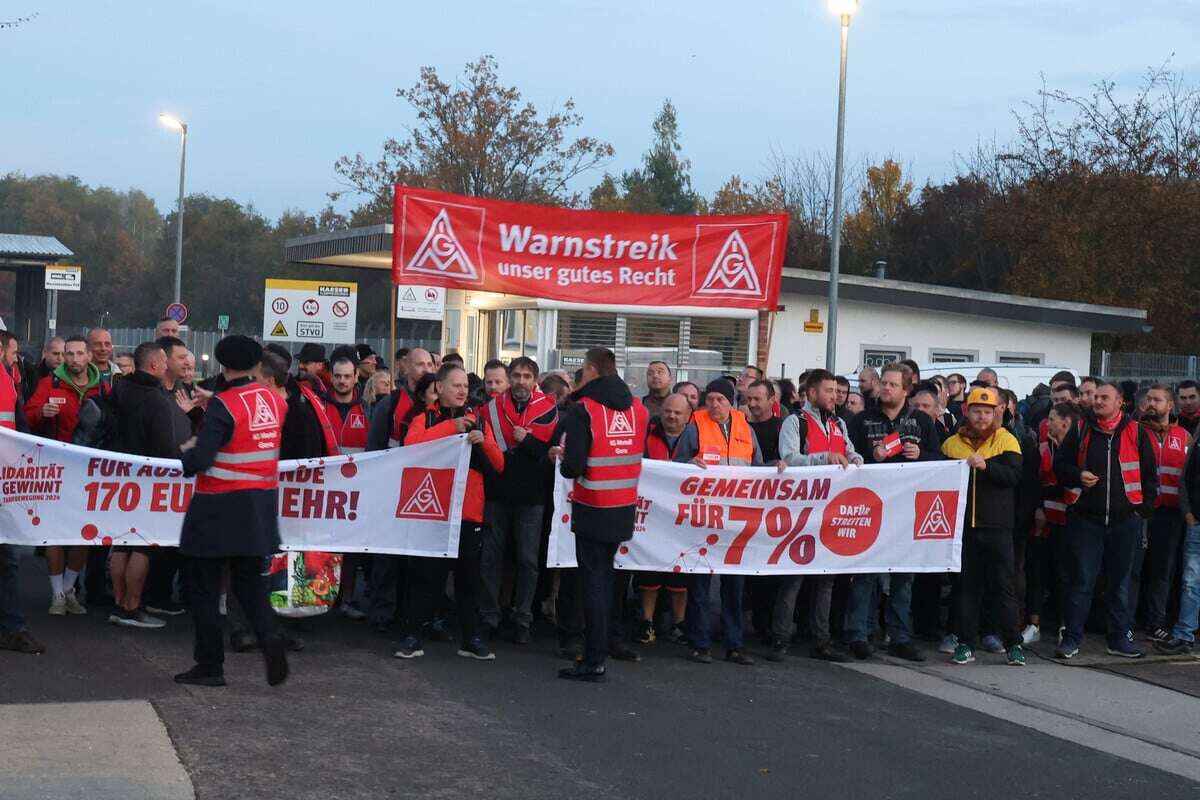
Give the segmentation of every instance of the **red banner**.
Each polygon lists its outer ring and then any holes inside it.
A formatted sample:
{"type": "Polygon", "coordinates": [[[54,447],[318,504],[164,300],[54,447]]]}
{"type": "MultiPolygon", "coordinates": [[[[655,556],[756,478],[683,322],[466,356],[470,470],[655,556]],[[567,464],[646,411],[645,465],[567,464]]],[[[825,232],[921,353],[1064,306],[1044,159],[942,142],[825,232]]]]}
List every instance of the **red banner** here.
{"type": "Polygon", "coordinates": [[[660,306],[717,306],[758,309],[776,308],[789,221],[786,215],[674,216],[580,211],[477,198],[397,186],[394,211],[393,283],[422,284],[582,303],[660,306]]]}

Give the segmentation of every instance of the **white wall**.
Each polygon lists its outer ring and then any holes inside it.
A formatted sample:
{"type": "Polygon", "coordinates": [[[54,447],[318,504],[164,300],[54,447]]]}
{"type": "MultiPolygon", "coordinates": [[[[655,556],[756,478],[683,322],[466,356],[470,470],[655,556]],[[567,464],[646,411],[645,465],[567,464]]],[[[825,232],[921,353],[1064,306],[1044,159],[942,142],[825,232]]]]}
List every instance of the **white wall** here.
{"type": "MultiPolygon", "coordinates": [[[[929,362],[931,348],[976,351],[976,360],[984,362],[998,361],[997,352],[1013,352],[1043,354],[1043,364],[1073,368],[1082,375],[1088,373],[1091,354],[1091,331],[1080,329],[876,304],[842,300],[839,305],[836,372],[845,373],[860,367],[862,346],[869,345],[908,350],[909,357],[920,363],[929,362]]],[[[827,324],[827,297],[782,293],[779,301],[787,309],[776,317],[772,336],[768,373],[777,376],[781,363],[787,364],[787,377],[794,377],[805,369],[824,365],[826,333],[805,333],[803,327],[813,308],[818,309],[821,322],[827,324]]]]}

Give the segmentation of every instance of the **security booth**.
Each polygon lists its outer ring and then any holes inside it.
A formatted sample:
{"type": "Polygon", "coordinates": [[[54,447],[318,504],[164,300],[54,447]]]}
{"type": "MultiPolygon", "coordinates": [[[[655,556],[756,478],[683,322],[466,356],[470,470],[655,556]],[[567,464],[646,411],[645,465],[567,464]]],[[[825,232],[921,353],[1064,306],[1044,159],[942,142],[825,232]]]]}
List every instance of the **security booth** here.
{"type": "MultiPolygon", "coordinates": [[[[509,360],[522,354],[535,358],[543,369],[578,370],[587,348],[612,348],[624,379],[641,392],[646,366],[655,359],[669,363],[678,379],[703,384],[719,375],[738,371],[757,360],[760,309],[773,308],[778,292],[787,218],[780,215],[713,217],[617,214],[554,209],[398,187],[395,223],[297,238],[286,242],[288,262],[390,269],[399,288],[431,285],[446,289],[440,336],[441,352],[461,354],[468,369],[479,373],[489,359],[509,360]]],[[[397,341],[407,342],[406,325],[397,327],[397,341]]]]}
{"type": "Polygon", "coordinates": [[[75,256],[71,250],[54,237],[17,234],[0,233],[0,298],[12,298],[7,303],[0,299],[0,317],[7,330],[17,335],[22,343],[39,343],[54,317],[55,310],[51,306],[53,287],[52,278],[48,284],[46,268],[60,261],[75,256]]]}

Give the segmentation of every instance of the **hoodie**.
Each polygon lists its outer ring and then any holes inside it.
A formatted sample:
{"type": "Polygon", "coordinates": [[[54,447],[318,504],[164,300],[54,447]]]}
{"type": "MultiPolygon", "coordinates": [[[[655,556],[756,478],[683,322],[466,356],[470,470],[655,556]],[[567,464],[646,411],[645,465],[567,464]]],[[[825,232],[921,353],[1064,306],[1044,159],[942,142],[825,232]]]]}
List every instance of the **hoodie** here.
{"type": "MultiPolygon", "coordinates": [[[[615,411],[625,411],[632,407],[633,395],[619,376],[611,375],[598,378],[582,386],[569,397],[574,403],[562,412],[560,425],[564,450],[560,470],[563,477],[573,480],[584,473],[592,442],[590,420],[585,408],[579,401],[587,397],[615,411]]],[[[574,508],[572,514],[572,530],[579,537],[599,542],[614,543],[628,540],[632,537],[636,504],[613,508],[597,508],[581,505],[574,508]]],[[[644,437],[646,431],[637,431],[636,435],[644,437]]]]}
{"type": "Polygon", "coordinates": [[[64,364],[60,364],[52,373],[39,381],[33,394],[25,404],[24,411],[30,430],[36,434],[64,442],[71,442],[79,421],[79,414],[84,399],[100,394],[101,377],[97,368],[89,362],[86,369],[87,383],[82,389],[74,383],[64,364]],[[55,417],[43,417],[43,408],[48,405],[58,406],[59,412],[55,417]]]}

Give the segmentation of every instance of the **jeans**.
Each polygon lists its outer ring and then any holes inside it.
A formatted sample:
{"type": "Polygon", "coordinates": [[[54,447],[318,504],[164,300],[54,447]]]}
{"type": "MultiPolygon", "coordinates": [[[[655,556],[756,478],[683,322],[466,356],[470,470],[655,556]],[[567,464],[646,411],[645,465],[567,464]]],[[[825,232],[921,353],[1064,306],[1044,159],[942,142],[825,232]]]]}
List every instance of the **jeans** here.
{"type": "Polygon", "coordinates": [[[1011,529],[977,529],[968,527],[964,532],[961,563],[960,589],[953,607],[953,629],[960,642],[972,647],[977,646],[983,603],[987,600],[992,611],[991,619],[1006,647],[1021,643],[1015,582],[1013,535],[1011,529]]]}
{"type": "Polygon", "coordinates": [[[1183,551],[1183,571],[1182,590],[1178,620],[1173,630],[1173,636],[1178,639],[1190,642],[1194,641],[1194,633],[1200,626],[1200,525],[1188,527],[1185,535],[1183,551]]]}
{"type": "MultiPolygon", "coordinates": [[[[695,574],[689,582],[686,617],[689,641],[695,650],[709,650],[712,642],[709,602],[712,574],[695,574]]],[[[727,651],[743,650],[744,575],[719,575],[721,606],[722,636],[727,651]]]]}
{"type": "Polygon", "coordinates": [[[1141,541],[1142,519],[1136,515],[1105,525],[1087,519],[1076,513],[1069,513],[1066,540],[1070,579],[1067,595],[1064,642],[1082,643],[1084,627],[1090,608],[1096,581],[1102,570],[1104,575],[1107,618],[1107,634],[1110,644],[1123,639],[1132,628],[1133,614],[1130,599],[1130,586],[1135,550],[1141,541]]]}
{"type": "MultiPolygon", "coordinates": [[[[846,642],[866,641],[870,621],[875,613],[874,590],[880,576],[873,574],[852,576],[845,617],[844,636],[846,642]]],[[[885,608],[885,617],[887,632],[893,644],[901,644],[911,642],[912,630],[910,617],[913,577],[912,573],[889,573],[890,585],[885,608]]]]}
{"type": "Polygon", "coordinates": [[[498,502],[486,502],[485,515],[490,527],[484,537],[481,564],[480,616],[484,622],[494,628],[499,626],[501,619],[499,596],[503,572],[505,545],[510,532],[514,540],[516,568],[513,591],[513,603],[517,626],[529,627],[532,622],[532,605],[537,586],[539,567],[538,557],[542,531],[543,506],[537,505],[515,505],[498,502]]]}
{"type": "Polygon", "coordinates": [[[619,622],[619,609],[615,606],[613,561],[618,547],[617,543],[599,542],[576,536],[576,547],[579,599],[586,631],[585,662],[588,666],[603,666],[611,644],[620,639],[619,622]]]}
{"type": "Polygon", "coordinates": [[[230,567],[230,591],[236,596],[260,644],[277,633],[275,615],[269,603],[268,579],[264,574],[264,559],[260,557],[237,557],[233,558],[187,558],[184,562],[195,629],[194,638],[194,660],[206,675],[219,675],[223,674],[223,625],[219,610],[219,600],[222,570],[227,561],[230,567]]]}
{"type": "Polygon", "coordinates": [[[807,581],[815,583],[809,608],[809,624],[816,646],[825,646],[831,643],[830,626],[830,611],[835,577],[831,575],[801,576],[783,576],[775,601],[772,616],[772,636],[786,644],[792,637],[794,626],[793,621],[797,596],[803,584],[807,581]]]}
{"type": "Polygon", "coordinates": [[[1176,557],[1183,534],[1184,524],[1178,509],[1162,508],[1156,510],[1148,522],[1148,546],[1142,571],[1142,579],[1145,595],[1145,620],[1147,631],[1167,626],[1167,605],[1176,570],[1176,557]]]}
{"type": "Polygon", "coordinates": [[[19,559],[14,546],[0,543],[0,633],[14,634],[24,629],[25,623],[19,609],[19,559]]]}

